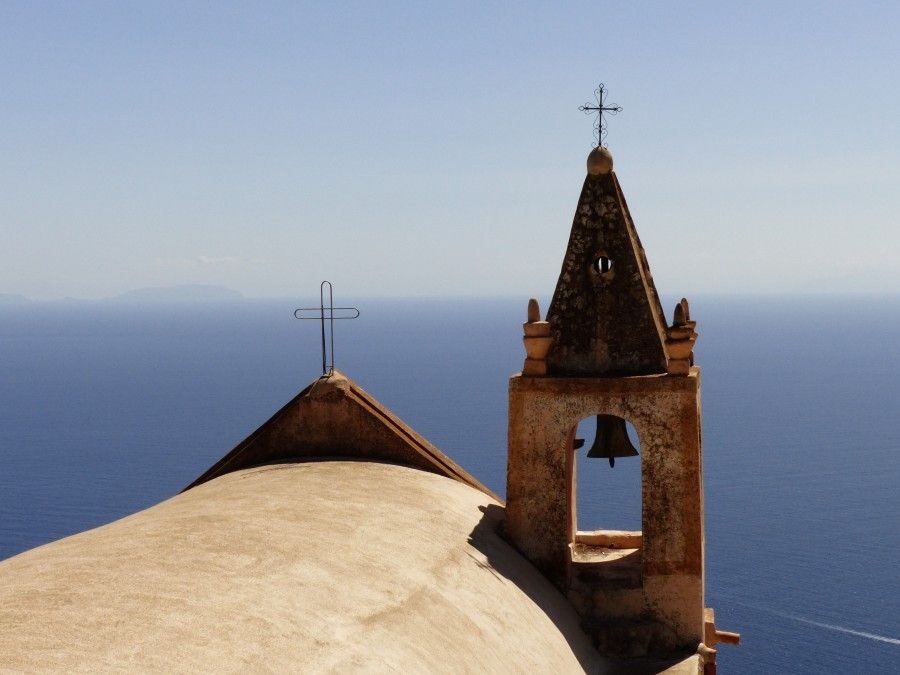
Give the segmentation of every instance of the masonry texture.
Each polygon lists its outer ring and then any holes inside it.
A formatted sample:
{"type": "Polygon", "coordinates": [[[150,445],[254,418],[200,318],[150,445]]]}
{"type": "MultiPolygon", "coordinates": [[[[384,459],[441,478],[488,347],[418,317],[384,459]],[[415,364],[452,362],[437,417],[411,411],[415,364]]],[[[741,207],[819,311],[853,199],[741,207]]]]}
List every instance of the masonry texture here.
{"type": "MultiPolygon", "coordinates": [[[[588,171],[578,203],[561,271],[545,323],[539,321],[532,299],[523,332],[527,357],[522,371],[510,378],[506,526],[508,539],[568,597],[601,654],[633,657],[701,650],[707,674],[715,670],[715,641],[725,641],[704,607],[704,547],[700,385],[700,370],[693,366],[693,346],[697,336],[686,299],[678,304],[672,326],[667,326],[647,260],[606,149],[596,147],[588,157],[588,171]],[[606,428],[623,430],[629,421],[639,436],[641,472],[642,525],[641,532],[576,531],[576,429],[581,419],[602,415],[606,428]],[[535,343],[538,325],[551,342],[542,352],[535,343]]],[[[593,456],[623,456],[629,448],[611,447],[608,434],[593,456]]]]}
{"type": "Polygon", "coordinates": [[[579,199],[560,275],[547,316],[554,340],[547,359],[551,375],[649,374],[666,372],[665,321],[647,261],[616,176],[611,173],[587,176],[579,199]]]}
{"type": "Polygon", "coordinates": [[[569,596],[588,621],[607,631],[617,626],[642,633],[646,646],[598,635],[617,653],[663,652],[700,643],[703,635],[703,531],[702,470],[700,449],[699,372],[696,368],[688,377],[648,376],[622,378],[533,378],[514,376],[510,381],[509,442],[507,504],[507,531],[515,545],[569,596]],[[574,432],[580,420],[599,413],[619,416],[633,424],[640,439],[643,495],[641,547],[636,557],[636,576],[627,575],[613,565],[573,563],[571,546],[576,542],[574,432]]]}

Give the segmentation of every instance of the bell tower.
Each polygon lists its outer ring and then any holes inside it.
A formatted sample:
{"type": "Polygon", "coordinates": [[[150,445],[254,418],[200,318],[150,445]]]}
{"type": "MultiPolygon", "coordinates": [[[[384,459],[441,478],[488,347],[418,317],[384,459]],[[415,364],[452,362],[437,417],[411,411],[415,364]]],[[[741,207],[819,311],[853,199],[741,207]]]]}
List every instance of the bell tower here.
{"type": "Polygon", "coordinates": [[[602,653],[627,656],[694,650],[704,641],[704,546],[700,395],[700,370],[693,365],[692,348],[697,336],[686,299],[677,304],[672,324],[667,325],[648,264],[607,150],[598,146],[588,155],[586,179],[578,202],[559,279],[544,322],[536,300],[531,300],[523,333],[527,356],[523,370],[510,378],[506,531],[511,542],[566,593],[602,653]],[[578,461],[588,461],[575,434],[579,420],[597,415],[597,436],[590,448],[590,456],[641,462],[641,531],[577,530],[575,479],[578,461]],[[640,440],[640,457],[625,433],[625,421],[632,423],[640,440]]]}

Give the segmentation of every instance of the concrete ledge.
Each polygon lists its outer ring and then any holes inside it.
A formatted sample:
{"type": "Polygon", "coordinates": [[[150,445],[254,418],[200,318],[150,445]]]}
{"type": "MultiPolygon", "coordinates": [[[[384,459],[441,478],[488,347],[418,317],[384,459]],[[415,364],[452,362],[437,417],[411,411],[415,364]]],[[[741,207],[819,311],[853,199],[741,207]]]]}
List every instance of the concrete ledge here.
{"type": "Polygon", "coordinates": [[[637,549],[641,548],[642,542],[642,532],[636,531],[597,530],[595,531],[578,531],[575,535],[575,543],[608,548],[625,549],[637,549]]]}
{"type": "Polygon", "coordinates": [[[655,394],[661,391],[672,392],[695,393],[699,390],[700,374],[699,367],[694,366],[686,376],[677,376],[665,374],[619,377],[531,377],[516,373],[509,380],[509,391],[534,391],[550,393],[564,393],[568,395],[577,395],[582,392],[638,395],[643,394],[655,394]]]}

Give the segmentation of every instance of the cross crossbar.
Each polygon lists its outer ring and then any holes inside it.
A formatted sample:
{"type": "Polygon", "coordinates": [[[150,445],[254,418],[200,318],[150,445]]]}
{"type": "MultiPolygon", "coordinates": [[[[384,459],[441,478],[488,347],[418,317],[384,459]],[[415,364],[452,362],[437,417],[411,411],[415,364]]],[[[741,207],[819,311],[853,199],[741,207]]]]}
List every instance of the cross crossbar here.
{"type": "MultiPolygon", "coordinates": [[[[358,309],[354,307],[324,307],[325,317],[326,320],[339,320],[354,319],[359,317],[360,313],[358,309]],[[348,315],[342,315],[338,313],[347,311],[348,315]]],[[[321,320],[323,308],[319,307],[314,307],[310,308],[299,308],[294,311],[295,318],[302,320],[321,320]],[[316,316],[306,316],[302,314],[305,312],[316,312],[316,316]]]]}

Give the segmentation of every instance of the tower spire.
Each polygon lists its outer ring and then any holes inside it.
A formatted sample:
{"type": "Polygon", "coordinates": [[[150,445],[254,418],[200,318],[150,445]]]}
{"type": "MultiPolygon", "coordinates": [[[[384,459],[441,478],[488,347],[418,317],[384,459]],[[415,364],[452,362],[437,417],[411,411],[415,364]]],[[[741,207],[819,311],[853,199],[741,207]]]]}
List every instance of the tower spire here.
{"type": "Polygon", "coordinates": [[[667,372],[666,322],[645,254],[614,171],[612,156],[606,148],[595,148],[588,157],[586,177],[576,211],[562,268],[547,316],[552,328],[554,341],[547,358],[550,373],[556,375],[596,376],[607,375],[639,375],[667,372]]]}

